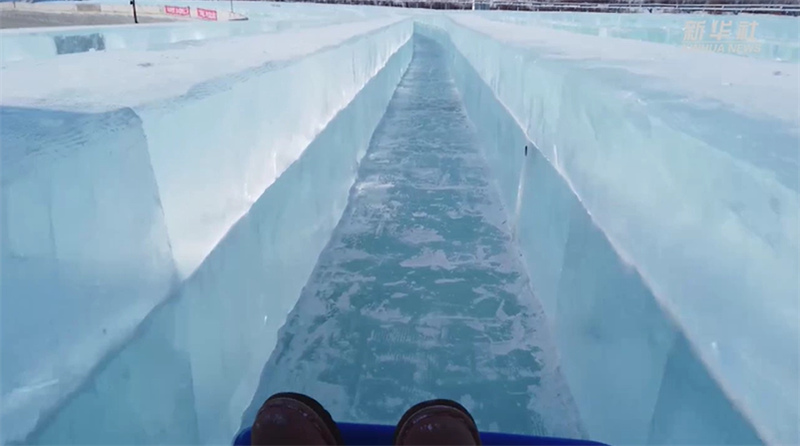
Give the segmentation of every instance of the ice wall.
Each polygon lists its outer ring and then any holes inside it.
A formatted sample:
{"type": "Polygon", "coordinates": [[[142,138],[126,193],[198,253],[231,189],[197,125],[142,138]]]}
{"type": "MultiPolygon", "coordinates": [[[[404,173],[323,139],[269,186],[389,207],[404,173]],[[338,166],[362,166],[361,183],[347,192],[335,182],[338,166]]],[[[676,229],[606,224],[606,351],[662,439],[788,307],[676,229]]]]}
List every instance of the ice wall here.
{"type": "Polygon", "coordinates": [[[488,19],[509,23],[540,26],[601,37],[612,37],[639,40],[681,46],[696,43],[686,34],[687,28],[691,22],[702,24],[704,31],[701,38],[704,43],[723,43],[731,41],[738,43],[759,43],[758,51],[741,51],[739,55],[757,58],[771,59],[797,63],[800,59],[800,28],[795,17],[784,16],[741,14],[732,17],[706,14],[624,14],[553,12],[541,13],[515,13],[492,11],[478,13],[488,19]],[[737,30],[740,23],[744,24],[752,35],[753,42],[737,37],[737,30]],[[730,37],[713,38],[715,30],[723,23],[731,32],[730,37]]]}
{"type": "Polygon", "coordinates": [[[53,444],[228,442],[236,429],[280,328],[343,209],[361,154],[409,60],[410,23],[396,23],[299,59],[266,65],[198,85],[180,97],[106,113],[84,114],[3,107],[3,279],[2,286],[3,442],[27,438],[27,442],[53,444]],[[173,298],[142,319],[171,293],[173,298]]]}
{"type": "MultiPolygon", "coordinates": [[[[6,64],[23,60],[52,58],[59,55],[93,51],[111,51],[128,50],[151,51],[196,44],[198,41],[281,31],[320,25],[327,22],[319,18],[313,19],[296,18],[290,21],[284,18],[274,20],[266,19],[249,21],[219,22],[194,22],[83,27],[11,30],[0,31],[0,63],[6,64]]],[[[198,5],[190,3],[192,8],[198,5]]]]}
{"type": "MultiPolygon", "coordinates": [[[[343,24],[375,18],[402,15],[397,9],[366,9],[339,5],[324,6],[318,4],[313,10],[303,5],[284,3],[240,2],[233,2],[234,10],[253,19],[246,21],[234,21],[206,22],[197,20],[167,23],[127,25],[33,28],[0,30],[0,64],[7,64],[19,61],[48,59],[59,55],[93,51],[156,51],[172,48],[195,46],[201,41],[279,32],[337,24],[343,24]]],[[[230,11],[230,4],[213,1],[176,0],[166,2],[162,0],[139,0],[136,5],[162,6],[167,5],[216,10],[222,17],[230,11]]],[[[129,12],[129,0],[105,0],[103,4],[113,4],[129,12]]],[[[64,6],[77,2],[59,1],[58,5],[64,6]]]]}
{"type": "Polygon", "coordinates": [[[44,59],[78,52],[123,50],[121,49],[140,50],[159,49],[182,42],[186,42],[239,35],[258,30],[269,31],[259,22],[233,22],[219,23],[187,22],[175,24],[147,24],[124,26],[102,26],[48,29],[5,30],[0,33],[0,62],[5,64],[22,60],[35,59],[44,59]],[[58,44],[63,41],[75,42],[68,46],[58,44]]]}
{"type": "Polygon", "coordinates": [[[142,118],[165,212],[166,224],[170,233],[176,264],[183,277],[191,274],[229,228],[261,194],[303,151],[319,132],[409,38],[410,26],[402,25],[373,38],[362,37],[339,46],[333,51],[324,51],[282,67],[277,63],[199,85],[175,100],[141,107],[138,112],[142,118]],[[177,151],[173,147],[184,147],[192,149],[177,151]],[[205,120],[213,120],[213,125],[204,125],[205,120]]]}
{"type": "Polygon", "coordinates": [[[42,412],[84,381],[86,374],[110,349],[119,346],[144,317],[176,284],[176,274],[157,187],[149,157],[141,119],[131,109],[95,114],[4,107],[0,109],[0,132],[3,136],[2,159],[2,273],[0,311],[3,440],[22,438],[34,425],[42,412]]]}
{"type": "Polygon", "coordinates": [[[733,112],[708,112],[709,103],[667,100],[646,89],[645,79],[560,52],[557,43],[537,42],[551,52],[503,42],[461,24],[473,23],[459,17],[458,22],[441,22],[453,40],[437,37],[452,48],[453,71],[470,115],[481,136],[525,256],[534,291],[543,304],[555,333],[565,374],[591,437],[617,444],[663,443],[667,444],[786,443],[797,442],[798,346],[797,324],[790,321],[797,313],[797,177],[787,170],[796,164],[797,136],[785,122],[753,119],[733,112]],[[738,147],[723,135],[736,129],[738,147]],[[699,118],[690,124],[676,119],[685,115],[699,118]],[[776,163],[768,153],[789,164],[776,163]]]}

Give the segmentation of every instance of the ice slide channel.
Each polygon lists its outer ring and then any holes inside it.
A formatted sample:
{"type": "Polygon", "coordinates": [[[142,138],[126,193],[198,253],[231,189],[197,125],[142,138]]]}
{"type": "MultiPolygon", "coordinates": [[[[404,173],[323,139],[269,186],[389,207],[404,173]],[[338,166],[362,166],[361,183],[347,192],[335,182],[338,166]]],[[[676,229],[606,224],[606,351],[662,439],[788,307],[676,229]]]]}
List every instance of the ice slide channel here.
{"type": "Polygon", "coordinates": [[[261,384],[243,421],[248,425],[265,397],[284,388],[320,396],[340,419],[392,423],[412,402],[439,395],[463,401],[473,412],[480,428],[507,432],[589,437],[619,444],[759,444],[760,438],[711,377],[677,327],[666,317],[642,279],[621,259],[559,173],[525,136],[516,122],[443,31],[418,24],[413,59],[362,162],[347,208],[280,336],[279,343],[263,373],[261,384]],[[544,285],[548,271],[531,271],[525,257],[536,262],[549,255],[544,261],[561,270],[557,309],[548,315],[530,289],[544,285]]]}
{"type": "Polygon", "coordinates": [[[411,55],[406,44],[413,30],[411,22],[378,19],[293,33],[254,36],[234,43],[247,46],[232,52],[230,42],[209,42],[200,51],[172,50],[151,54],[121,54],[111,59],[87,53],[69,56],[69,61],[22,62],[3,71],[2,114],[2,325],[2,442],[95,444],[128,443],[227,443],[238,426],[286,313],[291,309],[345,205],[359,159],[411,55]],[[104,84],[104,78],[147,61],[149,77],[136,73],[120,91],[119,81],[104,84]],[[214,73],[213,79],[187,86],[187,76],[214,73]],[[31,86],[29,80],[44,77],[43,85],[31,86]],[[286,46],[285,38],[293,36],[298,40],[286,46]],[[83,76],[64,75],[73,68],[83,76]]]}
{"type": "Polygon", "coordinates": [[[167,303],[151,314],[131,341],[99,366],[90,379],[28,438],[31,443],[130,443],[227,442],[248,403],[245,424],[258,400],[274,386],[300,386],[291,373],[313,380],[305,385],[341,418],[388,422],[413,400],[437,393],[459,399],[475,411],[483,428],[516,432],[585,433],[600,440],[621,443],[759,443],[759,439],[694,355],[690,344],[664,315],[637,274],[625,265],[550,163],[539,152],[444,33],[418,27],[417,59],[395,93],[394,88],[411,57],[411,44],[405,44],[260,198],[167,303]],[[521,243],[527,236],[542,243],[538,256],[560,251],[560,259],[550,259],[561,269],[558,314],[543,313],[527,287],[537,288],[536,275],[523,260],[535,253],[521,243]],[[503,187],[494,190],[491,178],[504,179],[502,169],[516,169],[516,192],[510,201],[503,187]],[[275,345],[277,330],[299,295],[299,300],[253,395],[263,365],[275,345]],[[543,233],[535,234],[526,218],[550,214],[543,233]],[[503,413],[503,399],[520,405],[517,411],[503,413]],[[356,167],[372,136],[371,148],[356,177],[356,167]],[[386,266],[369,264],[370,256],[386,256],[386,266]],[[404,283],[381,282],[384,275],[402,276],[404,283]],[[329,346],[341,347],[332,364],[329,346]],[[430,140],[438,141],[437,151],[425,150],[430,140]],[[339,222],[352,183],[348,210],[339,222]],[[386,118],[372,134],[388,102],[386,118]],[[343,285],[337,277],[359,280],[343,285]],[[600,292],[580,288],[591,283],[600,292]],[[555,364],[554,345],[562,364],[555,364]]]}

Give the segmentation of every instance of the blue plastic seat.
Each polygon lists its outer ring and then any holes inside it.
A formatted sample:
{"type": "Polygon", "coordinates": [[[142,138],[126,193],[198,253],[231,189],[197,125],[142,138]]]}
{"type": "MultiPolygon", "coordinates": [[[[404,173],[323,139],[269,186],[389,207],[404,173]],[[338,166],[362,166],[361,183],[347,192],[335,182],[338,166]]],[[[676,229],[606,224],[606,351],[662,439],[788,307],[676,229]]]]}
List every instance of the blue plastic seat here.
{"type": "MultiPolygon", "coordinates": [[[[395,426],[348,423],[337,423],[344,441],[347,446],[391,445],[392,443],[395,426]]],[[[555,446],[563,445],[608,446],[602,443],[592,441],[561,438],[530,436],[484,432],[480,434],[483,445],[490,446],[546,445],[555,446]]],[[[250,446],[250,428],[248,427],[235,436],[233,446],[250,446]]]]}

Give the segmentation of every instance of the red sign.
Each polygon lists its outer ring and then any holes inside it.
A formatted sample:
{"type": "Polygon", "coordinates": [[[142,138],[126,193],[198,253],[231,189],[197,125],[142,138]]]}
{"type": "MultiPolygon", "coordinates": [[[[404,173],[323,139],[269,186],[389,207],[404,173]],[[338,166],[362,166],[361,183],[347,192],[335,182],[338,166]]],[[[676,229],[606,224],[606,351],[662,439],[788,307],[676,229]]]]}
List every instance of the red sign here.
{"type": "Polygon", "coordinates": [[[209,20],[216,21],[217,19],[217,11],[215,10],[210,10],[201,8],[197,8],[197,13],[198,17],[205,20],[209,20]]]}
{"type": "Polygon", "coordinates": [[[164,7],[166,14],[180,16],[190,16],[190,7],[167,6],[164,7]]]}

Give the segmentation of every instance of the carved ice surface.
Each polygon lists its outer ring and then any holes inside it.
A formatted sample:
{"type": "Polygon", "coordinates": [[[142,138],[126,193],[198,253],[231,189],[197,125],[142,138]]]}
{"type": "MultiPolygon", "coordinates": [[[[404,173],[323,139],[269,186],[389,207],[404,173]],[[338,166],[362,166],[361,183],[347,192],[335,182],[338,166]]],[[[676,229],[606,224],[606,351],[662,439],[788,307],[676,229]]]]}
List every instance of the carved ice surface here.
{"type": "MultiPolygon", "coordinates": [[[[476,12],[434,12],[383,8],[243,2],[235,4],[252,22],[2,32],[0,128],[2,152],[2,276],[0,303],[0,442],[170,444],[227,443],[272,391],[300,389],[321,400],[339,420],[393,423],[411,403],[436,396],[455,398],[473,412],[481,429],[585,437],[619,444],[793,444],[798,442],[798,299],[798,171],[800,72],[797,61],[796,22],[764,18],[759,28],[767,53],[754,57],[682,50],[676,16],[552,15],[476,12]],[[104,51],[56,54],[65,37],[79,49],[103,42],[104,51]]],[[[203,3],[224,12],[228,3],[203,3]]]]}

